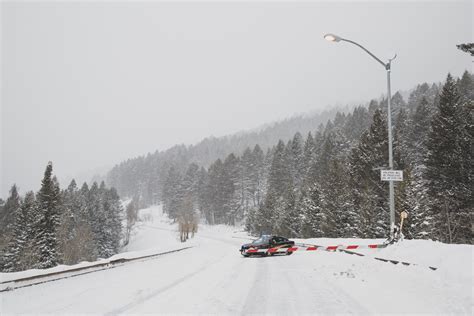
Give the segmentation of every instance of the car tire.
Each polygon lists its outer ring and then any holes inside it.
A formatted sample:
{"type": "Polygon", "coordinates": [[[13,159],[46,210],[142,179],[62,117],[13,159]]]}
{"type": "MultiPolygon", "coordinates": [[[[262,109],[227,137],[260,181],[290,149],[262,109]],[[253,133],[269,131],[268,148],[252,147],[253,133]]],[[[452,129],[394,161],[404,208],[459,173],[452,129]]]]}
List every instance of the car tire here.
{"type": "Polygon", "coordinates": [[[244,257],[249,257],[250,255],[245,252],[246,251],[241,251],[241,255],[244,257]]]}
{"type": "Polygon", "coordinates": [[[288,251],[286,254],[286,255],[290,255],[294,253],[292,251],[288,251]]]}

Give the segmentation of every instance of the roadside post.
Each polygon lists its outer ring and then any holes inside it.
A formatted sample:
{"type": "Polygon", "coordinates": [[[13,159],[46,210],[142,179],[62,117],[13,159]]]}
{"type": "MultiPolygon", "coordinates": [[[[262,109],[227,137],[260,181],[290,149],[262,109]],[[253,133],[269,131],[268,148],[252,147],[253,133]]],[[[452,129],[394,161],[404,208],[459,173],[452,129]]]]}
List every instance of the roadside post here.
{"type": "Polygon", "coordinates": [[[400,235],[403,240],[403,233],[402,233],[404,218],[405,220],[408,216],[408,212],[404,211],[403,210],[400,214],[400,222],[399,235],[399,237],[400,235]]]}

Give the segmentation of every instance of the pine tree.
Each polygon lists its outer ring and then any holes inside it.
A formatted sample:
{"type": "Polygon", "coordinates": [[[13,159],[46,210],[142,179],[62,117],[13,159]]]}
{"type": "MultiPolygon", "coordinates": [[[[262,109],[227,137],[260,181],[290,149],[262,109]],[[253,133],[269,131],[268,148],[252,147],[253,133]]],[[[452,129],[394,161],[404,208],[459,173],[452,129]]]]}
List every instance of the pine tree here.
{"type": "Polygon", "coordinates": [[[345,137],[342,132],[342,128],[345,122],[345,117],[340,115],[336,125],[332,126],[331,131],[325,131],[320,149],[319,156],[315,170],[312,176],[314,182],[318,183],[319,195],[321,210],[321,222],[319,226],[324,236],[331,237],[342,237],[345,233],[345,228],[350,216],[348,206],[350,197],[347,192],[345,175],[348,173],[344,170],[342,162],[344,158],[347,144],[345,137]]]}
{"type": "Polygon", "coordinates": [[[315,146],[313,137],[311,133],[312,132],[309,132],[306,139],[304,146],[303,153],[303,163],[304,169],[303,175],[304,179],[308,179],[308,174],[312,165],[314,160],[315,150],[314,146],[315,146]]]}
{"type": "Polygon", "coordinates": [[[251,190],[253,198],[253,209],[258,208],[262,203],[266,189],[267,170],[268,170],[265,162],[266,160],[265,156],[262,150],[258,144],[256,144],[252,152],[252,160],[253,160],[251,172],[253,176],[251,178],[251,190]]]}
{"type": "Polygon", "coordinates": [[[395,166],[393,166],[399,170],[402,170],[406,168],[408,163],[409,157],[408,158],[409,127],[411,122],[409,122],[408,116],[404,108],[401,108],[399,111],[395,121],[394,131],[393,152],[394,158],[393,158],[395,166]]]}
{"type": "Polygon", "coordinates": [[[13,231],[13,225],[15,220],[15,216],[16,212],[20,206],[20,198],[16,184],[10,188],[9,196],[6,201],[1,210],[0,217],[0,253],[1,255],[1,250],[5,248],[8,244],[11,238],[13,231]]]}
{"type": "Polygon", "coordinates": [[[370,116],[373,117],[376,111],[381,109],[382,107],[377,100],[371,100],[369,103],[368,107],[368,111],[370,116]]]}
{"type": "Polygon", "coordinates": [[[458,49],[464,52],[468,53],[472,56],[474,56],[474,43],[464,43],[456,45],[458,49]]]}
{"type": "Polygon", "coordinates": [[[337,237],[337,226],[340,220],[340,212],[342,211],[338,206],[333,199],[334,197],[332,193],[337,189],[337,183],[332,182],[336,179],[330,177],[334,176],[333,172],[335,168],[331,168],[335,157],[336,146],[334,140],[334,129],[332,132],[328,132],[324,135],[324,139],[319,157],[318,166],[318,171],[315,180],[319,183],[320,191],[320,200],[322,211],[322,221],[320,225],[322,231],[325,237],[337,237]]]}
{"type": "Polygon", "coordinates": [[[240,176],[238,188],[241,192],[240,193],[241,199],[240,204],[242,209],[242,213],[243,217],[247,217],[249,212],[253,209],[255,204],[256,204],[255,197],[257,186],[255,179],[255,176],[258,176],[258,170],[255,162],[254,157],[250,148],[246,148],[240,160],[240,176]]]}
{"type": "Polygon", "coordinates": [[[101,196],[97,182],[93,182],[89,190],[87,200],[87,214],[86,221],[90,226],[91,231],[94,244],[94,252],[97,257],[102,258],[106,257],[102,255],[103,251],[101,245],[103,242],[101,232],[102,224],[104,221],[104,216],[105,216],[101,199],[101,196]]]}
{"type": "Polygon", "coordinates": [[[34,250],[32,246],[32,241],[34,237],[34,231],[36,204],[35,197],[33,192],[28,192],[25,196],[24,200],[22,204],[15,213],[15,220],[13,228],[13,235],[10,241],[4,256],[4,272],[12,272],[25,270],[33,267],[35,258],[34,254],[34,250]]]}
{"type": "Polygon", "coordinates": [[[163,188],[162,197],[163,195],[163,209],[168,215],[171,219],[175,219],[178,215],[180,202],[182,199],[180,188],[180,184],[182,179],[182,177],[180,173],[175,167],[171,167],[168,172],[163,188]]]}
{"type": "MultiPolygon", "coordinates": [[[[428,209],[427,186],[425,167],[425,161],[427,154],[427,144],[428,136],[430,132],[431,118],[434,111],[429,108],[434,106],[430,105],[426,97],[422,96],[410,120],[406,144],[406,153],[407,165],[404,174],[404,183],[400,183],[401,188],[397,189],[402,191],[409,190],[404,193],[400,192],[396,192],[396,197],[403,195],[408,199],[401,207],[409,213],[409,217],[404,225],[405,225],[404,233],[406,238],[430,238],[432,231],[432,218],[428,209]]],[[[397,206],[396,210],[401,210],[397,206]]]]}
{"type": "Polygon", "coordinates": [[[103,196],[105,216],[105,221],[103,230],[105,237],[104,256],[109,257],[119,252],[120,245],[120,241],[122,237],[122,216],[123,210],[120,198],[115,188],[106,189],[104,184],[103,186],[104,188],[102,192],[103,196]]]}
{"type": "Polygon", "coordinates": [[[259,145],[256,145],[252,151],[249,149],[244,152],[241,160],[242,166],[244,190],[245,194],[244,205],[244,214],[246,230],[256,234],[258,230],[257,225],[257,216],[263,205],[262,199],[264,198],[265,192],[266,173],[265,158],[264,154],[259,145]]]}
{"type": "Polygon", "coordinates": [[[268,192],[273,195],[277,197],[285,196],[287,194],[293,183],[290,171],[288,167],[289,163],[285,146],[285,144],[280,140],[273,155],[269,176],[268,183],[268,192]]]}
{"type": "Polygon", "coordinates": [[[304,148],[303,139],[302,135],[298,131],[294,136],[291,142],[289,150],[289,158],[290,166],[292,174],[293,182],[296,188],[298,188],[301,186],[304,176],[305,171],[304,158],[304,148]]]}
{"type": "Polygon", "coordinates": [[[233,153],[228,155],[224,162],[221,177],[220,193],[222,197],[223,201],[222,217],[221,222],[230,225],[235,225],[236,222],[242,220],[243,216],[242,201],[242,188],[238,186],[241,182],[241,178],[240,161],[233,153]]]}
{"type": "Polygon", "coordinates": [[[199,171],[199,166],[193,163],[188,166],[186,171],[183,176],[178,188],[180,197],[186,196],[190,200],[192,210],[197,210],[198,191],[199,171]]]}
{"type": "Polygon", "coordinates": [[[255,217],[256,224],[255,227],[257,233],[262,234],[269,234],[275,229],[279,229],[279,226],[276,226],[278,218],[281,218],[285,216],[283,213],[286,205],[286,201],[293,189],[293,184],[291,174],[289,168],[288,169],[289,161],[287,155],[288,151],[284,143],[280,140],[274,151],[268,177],[268,187],[264,202],[256,212],[255,217]]]}
{"type": "Polygon", "coordinates": [[[315,134],[313,144],[313,153],[311,159],[308,163],[309,164],[306,176],[305,185],[307,187],[311,187],[315,180],[318,179],[320,170],[319,169],[319,165],[321,156],[322,148],[325,139],[323,134],[328,133],[321,124],[315,134]]]}
{"type": "Polygon", "coordinates": [[[85,221],[89,219],[89,211],[88,207],[89,197],[89,187],[88,185],[85,181],[78,193],[78,207],[76,211],[79,215],[79,217],[81,221],[85,221]]]}
{"type": "Polygon", "coordinates": [[[427,99],[423,97],[417,106],[411,120],[407,144],[408,146],[407,152],[414,169],[421,171],[424,167],[424,162],[427,150],[427,141],[430,130],[431,115],[432,111],[430,111],[427,99]]]}
{"type": "Polygon", "coordinates": [[[77,249],[74,249],[71,245],[77,234],[77,226],[78,214],[75,214],[79,208],[78,193],[77,185],[74,179],[73,179],[66,190],[61,193],[62,209],[58,231],[59,241],[59,246],[62,259],[61,262],[65,264],[72,264],[76,262],[77,249]]]}
{"type": "MultiPolygon", "coordinates": [[[[474,129],[474,100],[468,100],[464,99],[461,104],[458,114],[458,118],[461,125],[459,137],[460,138],[459,145],[460,150],[459,154],[461,162],[461,176],[458,195],[459,201],[459,205],[463,218],[467,220],[470,219],[471,223],[473,223],[473,219],[472,215],[474,202],[474,196],[472,188],[472,184],[474,181],[474,153],[473,149],[474,129]]],[[[472,242],[471,238],[472,232],[470,233],[467,227],[463,226],[464,229],[460,237],[466,243],[472,242]]]]}
{"type": "Polygon", "coordinates": [[[304,188],[300,196],[300,200],[298,204],[300,210],[302,210],[301,219],[301,233],[300,233],[303,238],[315,238],[324,236],[321,226],[324,221],[320,199],[320,191],[318,183],[314,183],[310,188],[306,189],[304,188]]]}
{"type": "Polygon", "coordinates": [[[368,112],[367,108],[363,107],[364,106],[359,106],[354,109],[352,115],[347,118],[347,121],[344,127],[344,133],[347,138],[351,143],[355,143],[359,141],[362,134],[365,131],[370,127],[371,121],[371,117],[368,112]]]}
{"type": "Polygon", "coordinates": [[[353,149],[350,160],[350,183],[353,193],[354,209],[359,211],[360,225],[358,229],[358,234],[366,238],[381,238],[386,237],[389,225],[389,214],[387,198],[388,194],[388,185],[380,182],[379,171],[375,169],[387,166],[388,147],[387,126],[380,110],[375,110],[373,118],[373,122],[369,130],[363,134],[360,142],[357,148],[353,149]]]}
{"type": "Polygon", "coordinates": [[[37,195],[39,219],[37,223],[35,245],[38,250],[38,263],[37,267],[41,269],[48,268],[55,266],[60,262],[57,231],[60,219],[60,202],[59,189],[52,176],[52,164],[50,161],[46,168],[41,188],[37,195]]]}
{"type": "Polygon", "coordinates": [[[460,79],[458,79],[457,84],[458,89],[461,96],[465,101],[474,101],[474,79],[472,74],[471,74],[467,71],[465,71],[460,79]]]}
{"type": "Polygon", "coordinates": [[[85,181],[79,190],[77,199],[78,203],[77,209],[74,213],[78,214],[76,224],[77,225],[74,239],[69,242],[68,249],[70,249],[70,253],[74,254],[74,258],[71,258],[71,262],[92,261],[98,257],[98,251],[92,226],[95,223],[94,214],[92,210],[91,195],[89,187],[85,181]]]}
{"type": "Polygon", "coordinates": [[[354,210],[348,185],[349,180],[348,175],[348,170],[346,170],[346,162],[340,158],[335,157],[330,161],[327,175],[327,179],[324,183],[324,203],[322,203],[325,217],[325,221],[324,226],[322,223],[322,229],[327,237],[355,237],[360,226],[358,213],[354,210]]]}
{"type": "Polygon", "coordinates": [[[272,233],[273,227],[274,225],[275,211],[276,206],[278,205],[274,196],[270,196],[267,194],[263,204],[256,211],[254,215],[254,221],[252,226],[253,228],[253,234],[257,235],[261,235],[268,234],[272,233]]]}
{"type": "MultiPolygon", "coordinates": [[[[394,141],[393,145],[394,159],[394,165],[395,169],[403,171],[404,177],[403,181],[399,182],[395,182],[395,218],[396,224],[399,219],[402,211],[408,212],[409,216],[404,222],[403,234],[407,238],[412,238],[417,235],[416,228],[421,227],[418,221],[420,219],[418,215],[423,211],[419,204],[420,200],[417,200],[417,190],[416,177],[414,179],[412,170],[415,165],[413,159],[415,155],[422,155],[425,148],[416,148],[413,152],[411,149],[415,144],[410,142],[411,137],[417,138],[418,145],[421,145],[420,141],[424,135],[415,136],[409,127],[416,125],[410,120],[403,106],[399,111],[396,120],[394,132],[394,141]]],[[[426,110],[426,99],[423,97],[420,103],[421,108],[416,110],[421,112],[415,113],[415,117],[419,115],[426,110]]],[[[418,125],[415,133],[423,132],[418,125]]]]}
{"type": "Polygon", "coordinates": [[[269,184],[267,196],[266,198],[272,200],[272,201],[266,204],[273,204],[272,213],[271,218],[272,230],[276,233],[284,231],[284,227],[296,220],[293,210],[295,206],[294,185],[293,178],[289,167],[291,164],[291,141],[286,148],[284,144],[281,140],[277,146],[273,156],[268,182],[269,184]]]}
{"type": "Polygon", "coordinates": [[[219,159],[209,167],[208,174],[209,179],[208,183],[208,187],[206,188],[208,200],[207,204],[209,205],[206,218],[207,217],[208,221],[211,225],[223,223],[223,215],[224,205],[226,202],[223,191],[221,188],[225,182],[223,178],[223,162],[219,159]]]}
{"type": "Polygon", "coordinates": [[[426,83],[422,83],[424,84],[419,85],[411,92],[409,97],[408,100],[407,106],[410,111],[414,111],[416,108],[420,103],[423,98],[427,100],[428,102],[428,93],[430,88],[428,84],[426,83]]]}
{"type": "Polygon", "coordinates": [[[187,226],[197,218],[197,213],[199,209],[200,193],[199,183],[201,179],[200,177],[200,173],[199,166],[193,163],[188,166],[188,167],[186,172],[179,187],[179,194],[178,194],[180,198],[178,212],[178,219],[181,224],[186,223],[187,226]]]}
{"type": "Polygon", "coordinates": [[[208,191],[209,187],[209,178],[207,170],[205,168],[201,167],[199,171],[198,178],[198,206],[200,215],[204,217],[209,224],[210,221],[209,210],[210,192],[208,191]]]}
{"type": "Polygon", "coordinates": [[[284,236],[291,237],[297,237],[300,235],[301,227],[301,219],[299,215],[299,211],[296,207],[296,199],[295,192],[291,191],[283,198],[280,198],[278,204],[274,208],[273,213],[274,221],[272,229],[273,233],[284,236]]]}
{"type": "Polygon", "coordinates": [[[462,116],[465,114],[461,105],[461,98],[452,77],[449,73],[440,97],[439,104],[439,111],[433,118],[428,143],[429,150],[426,162],[426,174],[429,184],[430,208],[435,220],[435,237],[445,242],[454,243],[471,243],[471,220],[472,204],[468,203],[472,200],[472,183],[466,174],[472,173],[472,165],[464,166],[465,157],[472,154],[472,148],[467,144],[472,144],[472,134],[470,138],[464,126],[462,116]]]}
{"type": "Polygon", "coordinates": [[[392,110],[399,111],[402,109],[405,110],[405,109],[407,105],[402,95],[398,90],[393,96],[392,95],[391,102],[392,110]]]}

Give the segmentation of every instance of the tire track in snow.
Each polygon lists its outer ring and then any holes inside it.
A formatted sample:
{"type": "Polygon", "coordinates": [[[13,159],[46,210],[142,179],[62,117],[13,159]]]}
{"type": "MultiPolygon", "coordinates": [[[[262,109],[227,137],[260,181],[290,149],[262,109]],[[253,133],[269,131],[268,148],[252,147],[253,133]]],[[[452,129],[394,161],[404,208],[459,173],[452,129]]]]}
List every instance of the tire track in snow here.
{"type": "Polygon", "coordinates": [[[153,298],[160,294],[169,290],[190,278],[203,271],[209,268],[209,267],[204,266],[199,269],[180,278],[168,285],[164,287],[158,289],[143,297],[138,299],[112,311],[104,314],[108,316],[113,315],[117,315],[125,312],[143,303],[148,300],[153,298]]]}
{"type": "Polygon", "coordinates": [[[267,297],[269,286],[268,266],[267,258],[247,258],[256,260],[260,259],[257,263],[257,269],[253,283],[253,284],[249,291],[241,312],[241,314],[245,314],[254,313],[260,314],[265,313],[266,309],[267,301],[267,297]]]}
{"type": "Polygon", "coordinates": [[[209,300],[208,304],[213,307],[207,311],[203,310],[204,313],[213,314],[219,314],[219,313],[235,315],[240,314],[246,298],[246,292],[242,291],[242,289],[246,289],[249,279],[252,283],[255,277],[256,268],[255,261],[253,262],[233,253],[229,252],[226,256],[226,260],[224,263],[228,274],[222,275],[219,280],[215,280],[208,290],[200,295],[203,300],[209,300]]]}
{"type": "Polygon", "coordinates": [[[222,261],[226,257],[220,257],[217,261],[211,262],[213,261],[208,261],[198,269],[179,278],[173,282],[163,287],[161,287],[142,297],[107,313],[104,314],[108,316],[121,314],[142,304],[147,301],[156,297],[178,286],[184,282],[207,270],[211,268],[222,261]]]}
{"type": "Polygon", "coordinates": [[[242,305],[246,298],[248,285],[252,284],[256,268],[256,264],[250,264],[252,260],[247,260],[240,255],[233,243],[229,244],[219,238],[205,238],[207,244],[207,240],[213,241],[206,245],[212,247],[205,252],[213,251],[215,260],[222,258],[218,263],[187,280],[153,298],[150,299],[138,306],[127,311],[126,313],[137,314],[161,313],[166,314],[227,314],[235,315],[240,314],[242,305]],[[185,304],[183,304],[183,297],[187,298],[185,304]]]}
{"type": "Polygon", "coordinates": [[[357,314],[366,315],[371,313],[342,288],[336,285],[327,277],[316,272],[314,268],[308,268],[305,261],[298,262],[298,256],[290,257],[272,257],[258,258],[258,266],[255,280],[251,287],[243,308],[240,314],[265,314],[278,309],[278,314],[289,315],[314,314],[357,314]],[[297,267],[288,268],[288,260],[297,267]],[[308,297],[313,297],[309,301],[308,297]]]}

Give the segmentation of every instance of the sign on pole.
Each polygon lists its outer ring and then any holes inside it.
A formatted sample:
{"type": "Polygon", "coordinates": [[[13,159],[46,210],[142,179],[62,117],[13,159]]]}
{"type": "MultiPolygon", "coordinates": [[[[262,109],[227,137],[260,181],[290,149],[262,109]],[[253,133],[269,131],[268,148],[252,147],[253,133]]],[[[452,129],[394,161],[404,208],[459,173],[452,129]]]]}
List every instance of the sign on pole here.
{"type": "Polygon", "coordinates": [[[384,181],[403,181],[403,171],[401,170],[381,170],[381,180],[384,181]]]}

